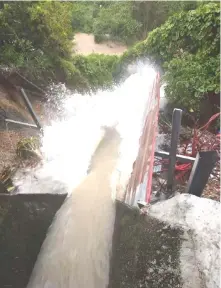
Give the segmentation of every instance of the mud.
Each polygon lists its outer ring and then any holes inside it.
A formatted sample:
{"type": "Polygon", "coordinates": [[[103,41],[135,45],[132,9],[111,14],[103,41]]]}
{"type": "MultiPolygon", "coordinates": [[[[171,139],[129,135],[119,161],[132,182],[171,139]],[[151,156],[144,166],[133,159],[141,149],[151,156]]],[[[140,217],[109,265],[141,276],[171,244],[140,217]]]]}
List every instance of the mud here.
{"type": "Polygon", "coordinates": [[[111,55],[120,55],[124,53],[127,49],[127,47],[121,44],[110,41],[108,41],[101,43],[96,43],[94,40],[94,35],[90,34],[81,33],[77,33],[75,36],[74,43],[74,51],[79,54],[88,55],[92,53],[102,54],[111,55]]]}

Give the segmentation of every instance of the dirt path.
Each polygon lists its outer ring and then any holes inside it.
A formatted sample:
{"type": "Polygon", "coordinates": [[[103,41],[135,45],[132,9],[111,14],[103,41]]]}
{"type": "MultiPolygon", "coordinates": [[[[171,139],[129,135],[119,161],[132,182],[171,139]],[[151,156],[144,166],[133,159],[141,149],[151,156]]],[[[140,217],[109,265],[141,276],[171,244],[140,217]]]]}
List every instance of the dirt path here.
{"type": "Polygon", "coordinates": [[[120,143],[120,137],[116,131],[108,128],[93,157],[92,156],[91,171],[88,176],[79,187],[75,189],[71,195],[62,206],[57,214],[47,237],[44,243],[40,253],[30,282],[27,288],[78,288],[103,288],[107,287],[109,280],[109,267],[115,216],[115,207],[112,199],[111,176],[114,170],[118,156],[118,147],[120,143]]]}
{"type": "Polygon", "coordinates": [[[93,34],[77,33],[74,40],[75,45],[74,47],[74,51],[79,54],[88,55],[92,53],[104,54],[111,55],[120,55],[127,50],[127,47],[121,44],[110,41],[101,43],[95,43],[93,34]]]}

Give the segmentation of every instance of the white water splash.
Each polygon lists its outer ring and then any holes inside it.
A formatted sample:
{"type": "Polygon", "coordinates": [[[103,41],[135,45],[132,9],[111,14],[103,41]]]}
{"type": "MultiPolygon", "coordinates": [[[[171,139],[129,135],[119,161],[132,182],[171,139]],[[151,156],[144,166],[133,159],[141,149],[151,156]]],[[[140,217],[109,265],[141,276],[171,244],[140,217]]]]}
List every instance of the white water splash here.
{"type": "Polygon", "coordinates": [[[62,120],[53,122],[51,126],[45,127],[42,144],[42,150],[45,156],[44,165],[34,171],[36,180],[29,176],[24,179],[22,185],[22,192],[52,192],[52,187],[55,192],[64,192],[65,189],[54,183],[62,183],[66,185],[68,192],[73,191],[57,213],[41,249],[29,283],[27,288],[107,288],[109,280],[109,267],[115,216],[115,207],[111,197],[117,188],[113,186],[112,175],[116,174],[116,165],[121,172],[122,181],[126,184],[126,180],[132,168],[132,164],[136,157],[142,125],[143,115],[149,92],[152,87],[156,74],[152,67],[138,67],[137,72],[129,77],[123,84],[111,91],[101,91],[92,96],[70,95],[63,102],[61,110],[63,115],[62,120]],[[87,169],[96,146],[100,142],[103,132],[101,126],[115,126],[119,133],[115,132],[115,136],[107,137],[96,159],[96,168],[87,175],[87,169]],[[119,134],[123,140],[119,140],[119,134]]]}
{"type": "Polygon", "coordinates": [[[63,193],[65,188],[69,192],[80,183],[87,173],[87,169],[92,155],[103,134],[101,127],[106,126],[117,125],[117,128],[123,140],[120,149],[120,157],[117,169],[121,171],[122,179],[126,180],[132,169],[132,165],[137,155],[139,136],[140,136],[145,105],[148,99],[149,92],[152,87],[156,74],[155,70],[150,66],[139,63],[133,70],[135,73],[128,77],[126,81],[111,91],[100,91],[93,95],[85,95],[73,94],[64,87],[56,92],[59,99],[61,115],[60,119],[52,121],[50,126],[44,127],[44,135],[42,141],[42,150],[44,157],[44,162],[42,166],[28,172],[25,176],[18,173],[14,180],[15,185],[20,187],[20,192],[25,193],[63,193]]]}

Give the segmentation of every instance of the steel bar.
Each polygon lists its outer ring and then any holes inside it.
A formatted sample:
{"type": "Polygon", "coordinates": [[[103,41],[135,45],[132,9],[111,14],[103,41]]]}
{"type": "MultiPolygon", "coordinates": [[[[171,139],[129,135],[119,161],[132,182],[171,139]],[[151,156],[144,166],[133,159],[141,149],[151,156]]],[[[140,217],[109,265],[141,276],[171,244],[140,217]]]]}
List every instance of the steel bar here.
{"type": "Polygon", "coordinates": [[[38,119],[37,115],[36,115],[30,102],[27,95],[26,94],[23,88],[21,88],[21,93],[23,97],[23,99],[25,103],[25,104],[29,111],[36,125],[39,129],[42,129],[42,127],[38,119]]]}
{"type": "Polygon", "coordinates": [[[34,124],[31,124],[27,123],[14,120],[10,119],[5,119],[5,122],[10,123],[17,124],[28,127],[40,129],[34,124]]]}
{"type": "Polygon", "coordinates": [[[30,85],[32,86],[44,95],[46,94],[44,90],[39,87],[29,80],[24,77],[24,76],[17,72],[15,72],[18,76],[30,85]]]}
{"type": "Polygon", "coordinates": [[[216,151],[204,151],[198,153],[195,162],[193,166],[187,186],[185,192],[191,194],[195,195],[199,197],[201,196],[204,188],[208,181],[210,175],[218,159],[218,155],[216,151]]]}
{"type": "MultiPolygon", "coordinates": [[[[195,158],[193,157],[182,155],[176,154],[176,160],[182,163],[193,163],[195,160],[195,158]]],[[[169,158],[170,154],[169,152],[161,151],[155,151],[155,156],[165,158],[169,158]]]]}
{"type": "Polygon", "coordinates": [[[169,158],[168,176],[167,183],[167,188],[168,190],[172,190],[173,189],[174,177],[174,173],[176,161],[177,146],[178,144],[180,130],[182,114],[182,110],[180,109],[174,109],[173,113],[172,122],[172,129],[171,142],[171,146],[169,158]]]}

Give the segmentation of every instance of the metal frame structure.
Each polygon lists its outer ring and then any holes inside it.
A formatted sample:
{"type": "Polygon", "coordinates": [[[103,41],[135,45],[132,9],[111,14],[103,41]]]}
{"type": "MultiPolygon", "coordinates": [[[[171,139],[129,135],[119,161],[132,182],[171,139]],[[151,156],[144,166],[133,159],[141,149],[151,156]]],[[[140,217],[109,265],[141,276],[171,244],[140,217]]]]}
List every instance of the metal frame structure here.
{"type": "Polygon", "coordinates": [[[172,119],[172,124],[171,143],[171,147],[169,155],[169,162],[167,184],[167,190],[170,191],[168,190],[172,191],[173,190],[174,178],[174,173],[176,161],[177,148],[179,139],[181,123],[182,115],[182,110],[180,109],[174,109],[172,119]]]}
{"type": "MultiPolygon", "coordinates": [[[[39,121],[37,116],[28,98],[28,97],[23,88],[21,88],[21,94],[24,102],[35,123],[35,124],[26,123],[24,122],[18,121],[11,119],[5,118],[5,123],[7,124],[9,123],[16,124],[24,126],[29,127],[40,130],[42,130],[42,126],[39,121]]],[[[0,180],[0,194],[7,194],[8,192],[8,191],[3,183],[0,180]]]]}
{"type": "Polygon", "coordinates": [[[41,130],[42,128],[42,126],[32,106],[24,89],[22,87],[21,90],[21,95],[26,106],[29,112],[32,117],[32,118],[35,123],[36,124],[32,124],[24,122],[18,121],[11,119],[6,118],[5,121],[7,123],[9,123],[16,124],[41,130]]]}
{"type": "Polygon", "coordinates": [[[203,191],[211,173],[218,159],[218,155],[216,151],[211,151],[199,152],[195,158],[187,156],[175,154],[177,153],[177,148],[180,130],[182,113],[182,110],[178,109],[174,109],[173,113],[171,141],[171,148],[170,152],[158,151],[155,152],[155,156],[169,159],[169,164],[167,180],[167,188],[169,192],[172,192],[174,188],[174,182],[175,164],[178,159],[182,163],[193,163],[193,167],[191,173],[185,192],[200,197],[203,191]]]}

